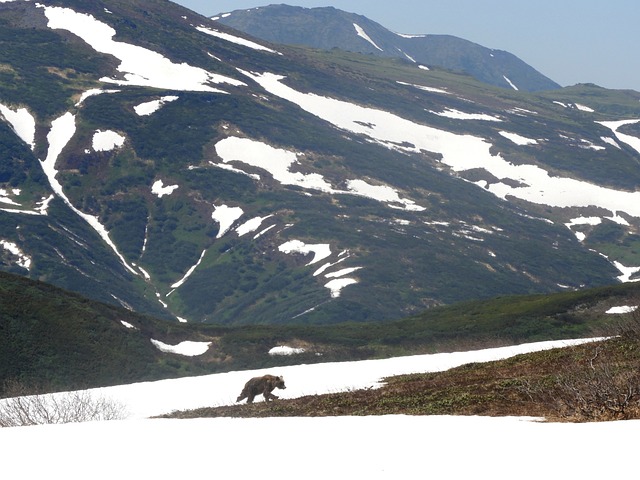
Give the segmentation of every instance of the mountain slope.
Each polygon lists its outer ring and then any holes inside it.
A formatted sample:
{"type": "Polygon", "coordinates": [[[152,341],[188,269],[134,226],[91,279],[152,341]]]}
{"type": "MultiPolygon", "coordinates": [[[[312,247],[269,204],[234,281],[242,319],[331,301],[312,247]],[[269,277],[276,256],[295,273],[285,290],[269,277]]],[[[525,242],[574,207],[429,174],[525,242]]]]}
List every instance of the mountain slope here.
{"type": "Polygon", "coordinates": [[[207,372],[206,361],[181,360],[179,356],[163,353],[152,344],[151,340],[177,344],[181,335],[188,335],[190,339],[212,340],[193,331],[187,333],[175,329],[167,330],[168,322],[133,313],[124,309],[93,301],[41,282],[36,282],[16,275],[0,272],[0,397],[11,381],[48,391],[93,387],[207,372]]]}
{"type": "Polygon", "coordinates": [[[579,338],[601,334],[601,329],[617,316],[606,314],[614,307],[637,304],[639,286],[631,283],[612,287],[549,295],[508,297],[435,308],[416,316],[391,322],[309,326],[302,325],[223,327],[199,324],[175,324],[88,299],[45,283],[31,280],[18,275],[0,272],[0,398],[16,382],[24,386],[49,391],[76,389],[222,372],[278,366],[359,360],[428,353],[556,339],[579,338]]]}
{"type": "Polygon", "coordinates": [[[437,67],[467,74],[481,81],[501,87],[532,91],[558,89],[560,86],[508,52],[486,48],[463,39],[448,35],[410,35],[393,33],[379,24],[359,15],[342,11],[331,7],[310,8],[296,7],[281,4],[230,12],[212,17],[217,21],[264,40],[276,43],[306,46],[329,50],[334,48],[383,57],[398,58],[429,67],[437,67]]]}
{"type": "Polygon", "coordinates": [[[72,0],[36,4],[19,0],[0,4],[5,62],[0,70],[0,129],[6,161],[1,183],[0,235],[2,268],[79,292],[92,298],[175,320],[224,324],[319,324],[396,319],[436,305],[496,296],[573,290],[633,279],[640,259],[637,252],[639,159],[635,118],[640,118],[639,94],[583,86],[535,94],[489,86],[470,77],[440,70],[425,70],[407,61],[264,43],[168,2],[108,0],[96,5],[72,0]]]}

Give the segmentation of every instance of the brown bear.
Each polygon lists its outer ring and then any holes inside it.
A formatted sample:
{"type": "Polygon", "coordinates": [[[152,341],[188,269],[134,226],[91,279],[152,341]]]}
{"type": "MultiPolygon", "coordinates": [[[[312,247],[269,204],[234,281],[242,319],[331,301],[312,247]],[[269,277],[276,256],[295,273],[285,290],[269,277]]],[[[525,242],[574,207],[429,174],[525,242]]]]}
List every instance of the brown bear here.
{"type": "Polygon", "coordinates": [[[286,389],[285,383],[282,376],[264,375],[264,376],[252,378],[245,385],[241,393],[238,397],[236,403],[246,398],[247,398],[247,403],[252,403],[255,396],[262,394],[266,402],[279,398],[271,393],[275,388],[286,389]]]}

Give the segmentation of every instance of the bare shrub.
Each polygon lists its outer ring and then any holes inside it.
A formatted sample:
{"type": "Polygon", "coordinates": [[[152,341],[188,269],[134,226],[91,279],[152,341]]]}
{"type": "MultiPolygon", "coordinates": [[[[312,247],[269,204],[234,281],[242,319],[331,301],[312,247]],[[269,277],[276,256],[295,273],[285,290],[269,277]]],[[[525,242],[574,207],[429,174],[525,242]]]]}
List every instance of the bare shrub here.
{"type": "Polygon", "coordinates": [[[628,370],[616,372],[614,367],[606,364],[593,369],[557,377],[557,386],[554,397],[557,410],[560,416],[582,420],[606,420],[623,419],[635,417],[640,407],[640,373],[628,370]]]}
{"type": "Polygon", "coordinates": [[[583,421],[597,421],[634,418],[640,417],[640,371],[628,362],[625,356],[640,348],[640,309],[636,308],[628,313],[617,315],[613,321],[607,323],[603,332],[610,340],[597,346],[590,357],[585,360],[583,366],[578,365],[566,372],[555,376],[554,382],[547,383],[543,389],[539,385],[523,384],[523,389],[530,396],[551,405],[560,417],[570,420],[583,421]]]}
{"type": "Polygon", "coordinates": [[[29,389],[16,382],[10,382],[6,390],[10,397],[0,400],[0,427],[24,426],[46,424],[55,424],[107,420],[116,420],[126,418],[126,410],[124,406],[110,399],[94,396],[88,391],[77,391],[49,394],[30,394],[29,389]]]}
{"type": "MultiPolygon", "coordinates": [[[[612,320],[607,321],[601,328],[600,330],[603,336],[614,337],[620,337],[629,340],[640,342],[640,307],[636,307],[636,308],[626,313],[614,315],[612,320]]],[[[631,302],[635,306],[640,305],[640,299],[636,299],[631,302]]]]}
{"type": "Polygon", "coordinates": [[[617,334],[626,339],[640,342],[640,308],[636,308],[635,310],[623,315],[617,326],[617,334]]]}

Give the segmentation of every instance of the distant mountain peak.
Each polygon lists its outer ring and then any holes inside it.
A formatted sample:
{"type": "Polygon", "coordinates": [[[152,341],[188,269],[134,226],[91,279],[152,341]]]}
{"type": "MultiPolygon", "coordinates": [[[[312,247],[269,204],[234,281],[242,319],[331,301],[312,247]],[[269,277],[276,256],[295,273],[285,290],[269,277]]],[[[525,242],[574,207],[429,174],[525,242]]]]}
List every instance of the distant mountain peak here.
{"type": "Polygon", "coordinates": [[[381,25],[361,15],[350,13],[331,7],[304,8],[280,4],[244,10],[238,10],[213,17],[217,21],[269,42],[296,45],[302,45],[328,50],[335,48],[353,52],[388,57],[400,58],[411,62],[467,74],[481,81],[497,86],[527,91],[550,90],[560,88],[559,84],[549,79],[515,56],[505,51],[493,50],[451,35],[409,34],[391,32],[381,25]]]}

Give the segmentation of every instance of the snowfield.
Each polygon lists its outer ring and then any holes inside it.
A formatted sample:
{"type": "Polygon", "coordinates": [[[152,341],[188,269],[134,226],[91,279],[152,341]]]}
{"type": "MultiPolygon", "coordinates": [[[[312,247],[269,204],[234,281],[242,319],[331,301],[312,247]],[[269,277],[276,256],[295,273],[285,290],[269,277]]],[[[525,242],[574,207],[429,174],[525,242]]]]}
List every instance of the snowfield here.
{"type": "MultiPolygon", "coordinates": [[[[507,479],[578,478],[583,479],[624,478],[637,470],[635,438],[640,420],[581,424],[547,423],[529,417],[390,416],[243,419],[239,418],[151,419],[146,417],[176,410],[233,403],[245,382],[253,376],[272,373],[284,376],[288,389],[275,392],[283,398],[369,387],[375,388],[383,376],[414,372],[440,371],[470,362],[489,361],[527,352],[579,343],[587,340],[545,342],[475,351],[352,362],[304,365],[249,371],[240,371],[204,376],[118,386],[91,390],[92,394],[109,398],[126,405],[130,418],[116,421],[6,428],[0,429],[0,447],[3,453],[3,470],[23,478],[106,479],[147,478],[153,479],[199,478],[324,479],[476,478],[507,479]]],[[[197,354],[189,345],[182,354],[197,354]]]]}

